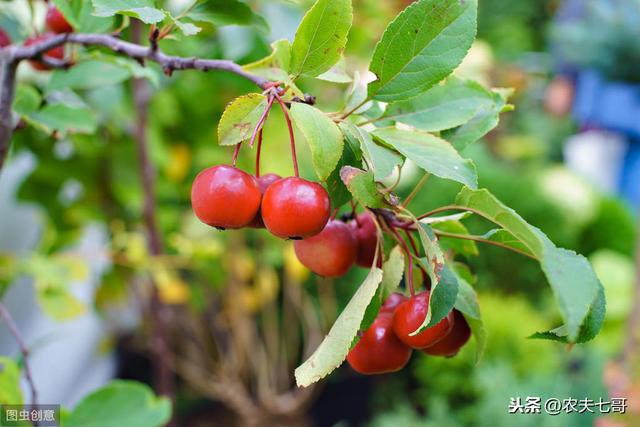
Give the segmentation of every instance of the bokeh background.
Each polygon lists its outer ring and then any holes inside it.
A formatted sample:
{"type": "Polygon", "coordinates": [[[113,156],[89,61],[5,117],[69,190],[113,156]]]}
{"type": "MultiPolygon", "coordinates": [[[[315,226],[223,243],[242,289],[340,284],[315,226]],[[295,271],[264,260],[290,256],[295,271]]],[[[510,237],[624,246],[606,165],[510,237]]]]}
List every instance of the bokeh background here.
{"type": "MultiPolygon", "coordinates": [[[[169,79],[158,73],[148,106],[147,136],[156,173],[156,210],[165,252],[161,257],[148,254],[142,216],[144,198],[133,131],[140,118],[134,107],[130,83],[124,82],[85,90],[50,92],[48,96],[69,97],[92,108],[99,123],[97,132],[50,137],[30,126],[16,133],[9,162],[0,176],[0,292],[32,348],[34,375],[43,401],[71,406],[87,392],[116,377],[152,383],[146,299],[151,281],[155,282],[171,317],[171,355],[177,378],[177,419],[184,426],[282,425],[337,426],[640,426],[640,391],[637,336],[640,323],[640,260],[637,228],[640,197],[640,0],[480,0],[478,39],[457,74],[497,87],[514,87],[514,111],[505,114],[498,129],[462,153],[476,162],[481,184],[560,245],[588,256],[606,289],[607,315],[602,332],[593,342],[570,349],[560,344],[527,339],[528,335],[559,323],[544,276],[535,262],[495,247],[481,247],[480,255],[469,260],[488,333],[487,351],[476,365],[473,342],[452,360],[415,355],[407,368],[395,374],[362,378],[345,366],[313,390],[295,391],[291,371],[318,342],[367,272],[356,269],[340,280],[317,279],[296,262],[291,245],[259,231],[215,232],[198,223],[189,207],[190,184],[198,171],[213,164],[229,162],[231,151],[216,144],[216,124],[227,102],[255,88],[235,76],[218,73],[180,73],[169,79]],[[571,398],[627,397],[630,405],[627,416],[605,417],[590,413],[553,416],[507,414],[510,397],[571,398]]],[[[217,57],[248,63],[268,55],[272,40],[291,38],[310,1],[248,1],[270,24],[270,31],[238,26],[209,27],[198,37],[162,42],[165,51],[186,56],[217,57]]],[[[355,19],[346,54],[348,72],[365,72],[375,43],[387,24],[409,1],[354,0],[355,19]]],[[[266,127],[262,170],[287,175],[292,173],[284,118],[274,109],[266,127]]],[[[416,214],[451,202],[459,186],[433,177],[409,206],[416,214]]],[[[305,80],[300,84],[326,112],[339,109],[348,85],[305,80]]],[[[25,6],[14,1],[0,3],[0,23],[18,41],[27,37],[25,6]]],[[[407,195],[421,176],[417,169],[407,164],[397,192],[407,195]]],[[[18,349],[5,328],[0,326],[0,354],[17,356],[18,349]]],[[[22,81],[46,84],[47,76],[25,67],[19,71],[22,81]]],[[[312,177],[307,149],[300,135],[301,174],[312,177]]],[[[242,151],[240,164],[253,171],[253,153],[242,151]]],[[[167,1],[168,8],[179,11],[186,1],[167,1]]]]}

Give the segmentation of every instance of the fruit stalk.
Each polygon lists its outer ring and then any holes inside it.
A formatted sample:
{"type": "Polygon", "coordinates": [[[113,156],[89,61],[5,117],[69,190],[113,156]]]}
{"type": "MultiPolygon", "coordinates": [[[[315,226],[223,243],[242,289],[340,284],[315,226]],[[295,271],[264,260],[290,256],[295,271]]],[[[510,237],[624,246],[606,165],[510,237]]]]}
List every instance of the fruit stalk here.
{"type": "Polygon", "coordinates": [[[280,96],[276,92],[274,95],[280,106],[284,114],[288,129],[289,133],[291,148],[292,157],[295,177],[299,177],[299,173],[298,166],[295,143],[295,139],[294,134],[292,122],[289,115],[288,110],[286,106],[280,96]]]}

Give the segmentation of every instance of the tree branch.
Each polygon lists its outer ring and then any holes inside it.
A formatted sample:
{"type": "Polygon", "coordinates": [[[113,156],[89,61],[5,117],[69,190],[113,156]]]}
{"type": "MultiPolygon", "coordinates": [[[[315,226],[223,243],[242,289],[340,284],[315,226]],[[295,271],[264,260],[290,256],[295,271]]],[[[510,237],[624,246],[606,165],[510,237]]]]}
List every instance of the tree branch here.
{"type": "Polygon", "coordinates": [[[153,42],[151,46],[146,46],[122,40],[112,35],[102,34],[69,33],[56,35],[39,43],[28,46],[18,46],[12,45],[0,49],[0,63],[2,70],[2,79],[0,83],[0,172],[8,152],[13,132],[12,115],[11,111],[15,92],[15,85],[16,69],[21,60],[40,60],[52,68],[66,68],[72,65],[67,62],[45,57],[44,54],[51,49],[69,43],[86,46],[100,46],[143,63],[149,61],[158,63],[166,74],[170,75],[176,70],[195,70],[204,71],[217,70],[232,73],[242,77],[252,82],[264,90],[271,82],[266,78],[247,72],[240,65],[228,60],[204,59],[189,57],[172,56],[162,53],[153,42]]]}
{"type": "Polygon", "coordinates": [[[164,54],[154,46],[144,46],[122,40],[112,35],[100,34],[68,33],[54,36],[42,42],[29,46],[14,46],[11,56],[14,61],[19,61],[27,59],[38,59],[48,50],[67,43],[77,44],[85,46],[101,46],[115,52],[137,60],[141,62],[150,61],[158,63],[163,69],[165,73],[170,74],[176,70],[186,70],[190,69],[203,71],[218,70],[236,74],[254,83],[262,89],[271,81],[263,77],[255,75],[244,70],[240,65],[228,60],[204,59],[189,57],[172,56],[164,54]]]}
{"type": "Polygon", "coordinates": [[[22,356],[25,376],[31,390],[31,405],[37,405],[37,391],[30,367],[29,360],[29,351],[14,320],[9,312],[4,305],[0,301],[0,318],[6,325],[18,344],[22,356]]]}

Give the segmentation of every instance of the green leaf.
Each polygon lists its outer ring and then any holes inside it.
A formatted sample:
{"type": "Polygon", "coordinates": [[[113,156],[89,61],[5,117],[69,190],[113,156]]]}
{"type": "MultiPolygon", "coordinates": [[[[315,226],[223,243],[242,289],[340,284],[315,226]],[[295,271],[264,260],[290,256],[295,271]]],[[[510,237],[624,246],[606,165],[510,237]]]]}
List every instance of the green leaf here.
{"type": "Polygon", "coordinates": [[[254,26],[265,32],[269,30],[269,26],[263,17],[256,14],[245,2],[238,0],[204,0],[185,16],[196,22],[206,22],[218,26],[233,25],[254,26]]]}
{"type": "Polygon", "coordinates": [[[445,263],[445,258],[437,239],[432,229],[429,225],[423,224],[415,221],[426,257],[419,260],[426,268],[432,282],[432,286],[436,284],[441,280],[441,276],[445,263]]]}
{"type": "Polygon", "coordinates": [[[513,248],[521,251],[528,254],[533,255],[529,248],[509,232],[503,229],[493,229],[481,236],[486,239],[491,241],[500,243],[513,248]]]}
{"type": "Polygon", "coordinates": [[[255,72],[259,71],[272,73],[269,75],[278,76],[275,78],[265,76],[274,80],[282,80],[278,77],[288,74],[284,71],[289,69],[291,57],[291,47],[290,42],[286,39],[280,39],[271,43],[272,53],[266,57],[262,59],[249,64],[244,65],[243,68],[247,71],[255,72]]]}
{"type": "Polygon", "coordinates": [[[475,38],[477,15],[477,0],[420,0],[409,6],[388,26],[375,49],[369,70],[376,75],[377,79],[369,85],[368,98],[387,102],[408,99],[427,90],[450,74],[462,61],[475,38]]]}
{"type": "Polygon", "coordinates": [[[337,166],[326,181],[326,187],[331,199],[331,204],[334,209],[337,209],[351,200],[351,194],[342,180],[340,176],[341,169],[345,166],[359,166],[361,163],[361,153],[358,145],[347,143],[344,147],[342,156],[337,166]]]}
{"type": "Polygon", "coordinates": [[[290,110],[291,116],[296,125],[302,132],[310,147],[312,156],[312,161],[316,174],[320,180],[326,181],[329,176],[335,169],[342,155],[343,149],[343,136],[338,127],[334,122],[321,111],[309,105],[302,103],[293,103],[290,110]]]}
{"type": "Polygon", "coordinates": [[[346,137],[357,141],[360,146],[363,155],[369,168],[373,172],[375,180],[382,180],[391,175],[396,167],[402,164],[403,159],[398,153],[388,148],[374,142],[372,136],[365,130],[347,121],[343,121],[339,125],[346,137]]]}
{"type": "MultiPolygon", "coordinates": [[[[408,335],[412,336],[417,335],[426,329],[435,325],[445,318],[453,308],[457,298],[458,288],[458,280],[449,266],[445,264],[442,270],[439,282],[432,282],[432,287],[430,291],[429,309],[425,318],[421,326],[413,332],[408,335]]],[[[425,259],[421,259],[421,263],[425,266],[428,262],[425,259]]]]}
{"type": "MultiPolygon", "coordinates": [[[[404,253],[400,247],[396,246],[390,253],[389,258],[384,263],[382,267],[383,273],[382,281],[365,312],[364,316],[359,329],[364,332],[372,325],[376,318],[384,301],[398,288],[402,279],[404,272],[404,253]]],[[[355,345],[355,342],[351,344],[355,345]]]]}
{"type": "Polygon", "coordinates": [[[64,104],[48,104],[38,111],[29,114],[24,117],[26,121],[48,133],[55,131],[66,133],[71,132],[85,133],[89,134],[95,132],[97,125],[96,119],[92,111],[86,108],[69,106],[64,104]]]}
{"type": "Polygon", "coordinates": [[[339,367],[346,357],[360,326],[366,310],[375,294],[382,280],[383,270],[373,267],[363,283],[358,289],[340,315],[323,341],[313,354],[301,365],[295,371],[296,384],[301,387],[306,387],[320,380],[339,367]]]}
{"type": "Polygon", "coordinates": [[[135,18],[140,20],[147,24],[154,24],[163,21],[166,16],[164,11],[156,8],[153,0],[92,0],[95,16],[102,17],[106,17],[113,16],[117,14],[123,15],[135,18]]]}
{"type": "Polygon", "coordinates": [[[475,291],[467,281],[457,275],[458,283],[458,292],[456,302],[454,307],[462,313],[470,327],[472,334],[476,341],[476,362],[479,361],[485,349],[486,345],[487,334],[481,317],[480,308],[477,295],[475,291]]]}
{"type": "Polygon", "coordinates": [[[23,403],[23,395],[20,386],[20,369],[17,363],[13,359],[4,356],[0,356],[0,405],[19,405],[23,403]]]}
{"type": "Polygon", "coordinates": [[[346,46],[348,33],[352,22],[352,9],[351,0],[317,0],[310,10],[306,13],[296,32],[292,47],[291,66],[289,72],[296,78],[302,74],[312,76],[317,76],[327,71],[338,62],[346,46]]]}
{"type": "Polygon", "coordinates": [[[172,21],[185,36],[192,36],[197,34],[203,29],[189,22],[185,22],[184,20],[178,19],[172,16],[167,13],[167,17],[168,15],[172,21]]]}
{"type": "Polygon", "coordinates": [[[576,342],[579,338],[581,327],[585,322],[589,322],[590,335],[595,335],[600,328],[604,310],[604,297],[601,284],[588,261],[584,257],[566,249],[558,248],[538,229],[530,225],[514,211],[503,204],[486,190],[473,190],[464,187],[456,198],[457,205],[470,208],[484,217],[499,225],[520,241],[539,261],[553,291],[564,319],[565,334],[568,342],[576,342]]]}
{"type": "Polygon", "coordinates": [[[130,70],[115,63],[98,60],[91,60],[81,62],[72,67],[67,70],[55,70],[52,74],[51,79],[48,85],[48,90],[55,90],[67,88],[74,89],[91,89],[120,83],[130,78],[131,74],[130,70]]]}
{"type": "Polygon", "coordinates": [[[362,114],[372,106],[372,102],[365,103],[367,96],[367,84],[359,72],[355,71],[352,83],[349,89],[346,93],[344,112],[350,112],[352,111],[356,114],[362,114]]]}
{"type": "Polygon", "coordinates": [[[76,14],[73,6],[71,0],[52,0],[52,2],[58,10],[64,17],[67,22],[76,30],[80,29],[80,24],[76,18],[76,14]]]}
{"type": "Polygon", "coordinates": [[[510,111],[514,108],[506,102],[513,91],[497,89],[492,92],[493,103],[478,110],[474,117],[466,123],[457,128],[442,132],[442,137],[451,142],[457,150],[462,150],[480,139],[493,129],[499,124],[499,117],[502,112],[510,111]]]}
{"type": "Polygon", "coordinates": [[[218,124],[218,141],[219,145],[234,145],[250,138],[256,126],[268,103],[267,99],[263,94],[251,93],[246,95],[238,97],[228,104],[218,124]]]}
{"type": "Polygon", "coordinates": [[[345,166],[340,171],[340,177],[352,195],[354,199],[364,207],[375,208],[382,208],[385,204],[384,199],[378,190],[372,172],[366,172],[360,169],[349,166],[345,166]]]}
{"type": "Polygon", "coordinates": [[[338,62],[332,67],[327,71],[316,77],[319,79],[330,82],[337,83],[352,83],[352,78],[348,74],[346,70],[346,63],[344,57],[345,56],[341,56],[338,62]]]}
{"type": "Polygon", "coordinates": [[[472,161],[461,157],[457,151],[448,142],[433,135],[424,132],[403,130],[395,128],[384,128],[373,131],[373,135],[390,145],[427,172],[439,177],[456,181],[472,188],[477,188],[477,175],[475,167],[472,161]]]}
{"type": "Polygon", "coordinates": [[[408,100],[396,102],[389,105],[382,118],[394,120],[428,132],[435,132],[453,128],[462,125],[470,120],[481,110],[495,107],[493,94],[476,82],[462,80],[455,77],[450,77],[445,84],[436,86],[424,93],[408,100]]]}
{"type": "Polygon", "coordinates": [[[167,398],[155,396],[148,386],[131,381],[118,380],[86,396],[69,414],[65,414],[63,418],[63,426],[68,427],[161,427],[169,420],[171,413],[171,405],[167,398]]]}
{"type": "Polygon", "coordinates": [[[13,105],[13,108],[16,113],[22,116],[35,112],[39,107],[42,101],[41,95],[35,87],[23,84],[19,84],[17,87],[13,105]]]}
{"type": "MultiPolygon", "coordinates": [[[[476,256],[479,254],[477,246],[475,242],[471,240],[460,239],[456,238],[451,238],[444,236],[439,236],[439,242],[444,251],[451,250],[457,254],[468,256],[476,256]]],[[[445,232],[464,235],[470,235],[470,234],[466,227],[459,221],[446,221],[432,224],[433,229],[445,232]]]]}

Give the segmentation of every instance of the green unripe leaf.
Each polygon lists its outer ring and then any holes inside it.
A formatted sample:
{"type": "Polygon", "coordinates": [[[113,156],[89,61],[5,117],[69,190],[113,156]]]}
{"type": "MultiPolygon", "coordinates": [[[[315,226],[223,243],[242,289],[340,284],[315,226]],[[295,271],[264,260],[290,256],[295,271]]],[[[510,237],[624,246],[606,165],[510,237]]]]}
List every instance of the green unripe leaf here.
{"type": "Polygon", "coordinates": [[[250,138],[257,124],[267,105],[267,99],[263,94],[251,93],[237,98],[227,105],[218,125],[218,141],[219,145],[234,145],[250,138]]]}

